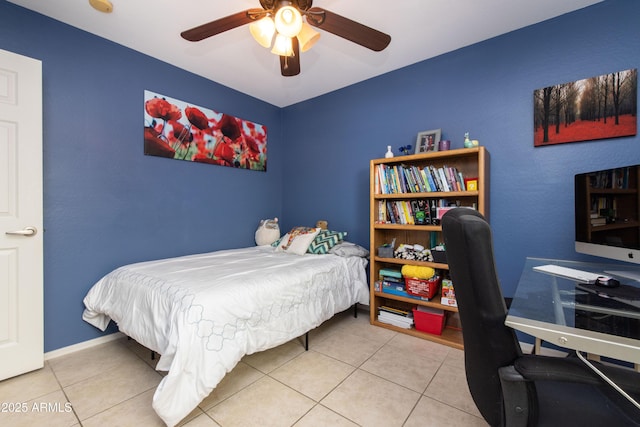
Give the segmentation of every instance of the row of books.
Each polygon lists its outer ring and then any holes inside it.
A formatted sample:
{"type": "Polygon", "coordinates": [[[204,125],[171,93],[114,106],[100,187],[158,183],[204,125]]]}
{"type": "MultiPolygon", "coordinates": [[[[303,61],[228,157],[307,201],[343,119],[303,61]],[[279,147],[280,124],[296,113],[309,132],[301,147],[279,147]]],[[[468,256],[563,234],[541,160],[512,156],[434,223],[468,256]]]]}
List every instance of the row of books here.
{"type": "Polygon", "coordinates": [[[457,206],[444,199],[415,199],[413,200],[378,200],[378,215],[377,219],[378,223],[385,223],[409,225],[439,225],[440,219],[446,210],[451,209],[457,206]]]}
{"type": "Polygon", "coordinates": [[[630,172],[635,172],[635,166],[630,167],[625,167],[596,172],[589,175],[590,184],[591,188],[598,189],[626,189],[630,188],[630,172]]]}
{"type": "Polygon", "coordinates": [[[463,174],[454,167],[441,166],[443,167],[426,166],[422,169],[414,165],[396,165],[378,164],[376,170],[375,193],[380,194],[417,193],[428,192],[449,192],[466,191],[466,187],[463,174]]]}
{"type": "Polygon", "coordinates": [[[602,226],[614,221],[617,210],[617,199],[610,197],[600,197],[592,196],[591,201],[591,207],[590,222],[592,226],[602,226]]]}

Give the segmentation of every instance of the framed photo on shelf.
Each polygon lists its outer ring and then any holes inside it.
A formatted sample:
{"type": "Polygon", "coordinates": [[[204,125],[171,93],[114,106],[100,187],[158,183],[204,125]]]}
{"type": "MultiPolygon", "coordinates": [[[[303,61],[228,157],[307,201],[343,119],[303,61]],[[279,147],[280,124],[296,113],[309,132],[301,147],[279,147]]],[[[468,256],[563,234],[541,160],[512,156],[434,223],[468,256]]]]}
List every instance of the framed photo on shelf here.
{"type": "Polygon", "coordinates": [[[431,130],[419,132],[417,136],[415,151],[415,154],[438,151],[438,145],[440,141],[441,137],[441,129],[437,129],[435,130],[431,130]]]}

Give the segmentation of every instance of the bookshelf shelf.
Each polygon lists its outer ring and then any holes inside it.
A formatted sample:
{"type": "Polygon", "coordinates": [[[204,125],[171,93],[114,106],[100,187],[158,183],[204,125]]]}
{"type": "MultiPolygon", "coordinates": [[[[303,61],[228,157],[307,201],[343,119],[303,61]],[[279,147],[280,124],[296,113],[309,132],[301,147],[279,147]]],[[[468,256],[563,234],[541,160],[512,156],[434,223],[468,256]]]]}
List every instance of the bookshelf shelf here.
{"type": "Polygon", "coordinates": [[[441,198],[464,197],[478,197],[479,191],[466,191],[446,192],[442,192],[430,192],[408,193],[386,194],[374,194],[374,199],[401,199],[424,198],[432,198],[437,197],[441,198]]]}
{"type": "Polygon", "coordinates": [[[463,348],[462,334],[457,308],[440,303],[440,291],[429,301],[378,291],[374,287],[382,268],[391,268],[400,269],[404,264],[433,267],[444,277],[448,277],[448,265],[443,263],[427,262],[377,256],[376,248],[395,239],[396,244],[419,244],[428,249],[442,242],[441,227],[438,223],[426,225],[416,225],[411,223],[411,213],[401,218],[397,214],[394,218],[387,210],[394,204],[423,200],[429,205],[433,203],[442,204],[446,203],[475,208],[488,218],[488,179],[489,155],[484,147],[471,148],[396,157],[388,159],[374,159],[370,161],[370,248],[371,252],[370,277],[370,320],[371,324],[461,349],[463,348]],[[421,306],[441,309],[445,311],[446,321],[442,336],[419,331],[414,328],[407,329],[380,322],[377,317],[380,306],[389,306],[408,311],[417,306],[421,306]],[[427,184],[423,181],[418,183],[419,175],[414,173],[413,185],[406,176],[404,188],[396,179],[394,188],[386,187],[379,177],[382,171],[392,169],[400,176],[408,170],[423,170],[430,167],[454,170],[450,176],[449,189],[454,191],[422,191],[427,184]],[[475,189],[468,191],[462,184],[465,178],[477,180],[475,189]],[[452,179],[459,176],[457,185],[452,179]]]}

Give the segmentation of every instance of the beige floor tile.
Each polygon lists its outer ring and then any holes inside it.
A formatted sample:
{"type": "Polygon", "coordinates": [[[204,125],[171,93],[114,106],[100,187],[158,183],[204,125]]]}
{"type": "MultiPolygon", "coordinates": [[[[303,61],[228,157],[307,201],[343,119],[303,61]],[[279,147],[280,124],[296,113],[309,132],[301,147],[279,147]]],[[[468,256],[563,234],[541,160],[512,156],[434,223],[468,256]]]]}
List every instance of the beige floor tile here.
{"type": "Polygon", "coordinates": [[[40,397],[61,389],[48,363],[45,363],[44,367],[38,370],[17,376],[0,382],[0,402],[6,403],[11,402],[23,402],[40,397]]]}
{"type": "Polygon", "coordinates": [[[129,361],[119,367],[110,369],[63,389],[67,395],[81,421],[95,415],[148,390],[155,389],[161,380],[161,376],[150,367],[136,357],[133,361],[129,361]]]}
{"type": "Polygon", "coordinates": [[[464,360],[464,351],[452,348],[451,348],[446,358],[445,359],[444,363],[452,367],[464,370],[465,369],[464,360]]]}
{"type": "Polygon", "coordinates": [[[182,426],[185,427],[219,427],[221,426],[214,421],[206,414],[202,414],[182,426]]]}
{"type": "Polygon", "coordinates": [[[318,402],[353,372],[355,368],[352,366],[317,352],[311,350],[299,356],[271,373],[270,376],[299,392],[318,402]]]}
{"type": "Polygon", "coordinates": [[[284,427],[291,426],[311,409],[315,403],[310,399],[269,377],[264,377],[213,408],[207,412],[217,423],[225,427],[247,427],[252,426],[269,427],[273,426],[284,427]]]}
{"type": "Polygon", "coordinates": [[[351,333],[347,331],[338,329],[330,336],[316,344],[312,343],[311,349],[356,367],[360,366],[382,346],[382,343],[369,340],[365,337],[351,333]]]}
{"type": "Polygon", "coordinates": [[[390,340],[388,344],[399,348],[408,353],[416,353],[440,362],[444,361],[447,357],[451,348],[434,342],[399,333],[390,340]]]}
{"type": "MultiPolygon", "coordinates": [[[[319,326],[309,332],[310,340],[310,349],[314,345],[322,341],[333,334],[338,330],[343,329],[343,326],[347,325],[351,325],[355,323],[371,326],[368,319],[368,311],[366,312],[359,310],[357,319],[353,317],[353,308],[350,308],[345,311],[336,315],[324,322],[319,326]]],[[[373,327],[375,329],[379,329],[379,332],[384,334],[385,329],[373,327]]],[[[386,330],[386,332],[393,334],[393,331],[386,330]]]]}
{"type": "Polygon", "coordinates": [[[293,427],[357,427],[358,425],[352,422],[336,413],[321,405],[317,405],[299,421],[293,427]]]}
{"type": "Polygon", "coordinates": [[[114,341],[76,352],[65,356],[52,359],[48,361],[60,384],[64,387],[87,379],[93,376],[138,359],[122,342],[122,340],[114,340],[114,341]]]}
{"type": "Polygon", "coordinates": [[[488,425],[483,419],[465,412],[453,407],[427,397],[423,396],[403,427],[458,427],[462,426],[469,427],[487,427],[488,425]]]}
{"type": "Polygon", "coordinates": [[[114,406],[83,421],[83,427],[101,427],[105,426],[114,427],[140,426],[149,427],[162,427],[166,425],[163,422],[152,408],[152,400],[155,390],[152,389],[114,406]]]}
{"type": "Polygon", "coordinates": [[[337,324],[337,328],[348,333],[360,336],[382,345],[390,341],[393,337],[397,335],[398,333],[391,330],[371,325],[368,314],[367,312],[365,315],[359,315],[358,318],[347,317],[337,324]]]}
{"type": "Polygon", "coordinates": [[[151,350],[134,340],[125,338],[123,342],[125,346],[135,354],[142,360],[150,366],[155,369],[157,365],[160,358],[160,355],[155,352],[153,356],[151,350]]]}
{"type": "Polygon", "coordinates": [[[305,351],[303,337],[301,337],[290,341],[277,347],[250,355],[244,357],[242,361],[264,373],[268,373],[281,366],[305,351]]]}
{"type": "Polygon", "coordinates": [[[263,377],[265,374],[250,366],[243,362],[239,362],[232,371],[227,374],[209,396],[204,399],[198,406],[206,412],[215,405],[241,390],[263,377]]]}
{"type": "Polygon", "coordinates": [[[459,409],[468,413],[481,417],[472,398],[467,385],[465,371],[446,364],[443,364],[428,387],[424,394],[426,396],[459,409]]]}
{"type": "Polygon", "coordinates": [[[409,352],[399,347],[388,344],[383,347],[362,365],[361,369],[369,372],[415,391],[422,394],[440,367],[441,362],[426,356],[420,352],[409,352]]]}
{"type": "MultiPolygon", "coordinates": [[[[13,411],[8,413],[4,412],[0,413],[0,425],[14,427],[31,427],[35,426],[58,427],[71,427],[79,422],[73,411],[74,409],[61,390],[54,392],[37,398],[33,400],[21,402],[21,409],[19,412],[13,411]]],[[[17,402],[12,399],[11,402],[17,402]]]]}
{"type": "Polygon", "coordinates": [[[325,398],[321,402],[321,404],[352,421],[363,426],[373,427],[382,426],[386,427],[401,426],[408,416],[420,397],[420,394],[376,376],[361,370],[357,370],[325,398]]]}

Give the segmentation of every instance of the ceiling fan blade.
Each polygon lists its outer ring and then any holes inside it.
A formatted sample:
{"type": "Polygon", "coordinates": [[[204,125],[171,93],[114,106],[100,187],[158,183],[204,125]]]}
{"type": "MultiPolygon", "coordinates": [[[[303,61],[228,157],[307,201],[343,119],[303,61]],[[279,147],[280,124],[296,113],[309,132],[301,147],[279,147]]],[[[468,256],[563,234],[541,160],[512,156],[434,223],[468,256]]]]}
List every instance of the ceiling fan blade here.
{"type": "Polygon", "coordinates": [[[292,46],[294,54],[293,56],[280,56],[281,75],[286,77],[298,75],[300,72],[300,60],[299,43],[297,37],[292,38],[292,46]]]}
{"type": "Polygon", "coordinates": [[[228,16],[193,28],[182,32],[180,36],[189,41],[200,41],[204,39],[252,22],[255,20],[251,17],[250,12],[265,12],[261,9],[250,9],[250,10],[239,12],[228,16]]]}
{"type": "Polygon", "coordinates": [[[389,44],[391,40],[390,36],[379,31],[334,13],[321,8],[314,7],[308,10],[312,13],[307,16],[307,20],[310,25],[315,26],[338,36],[375,51],[380,51],[386,48],[389,44]],[[314,19],[314,15],[324,13],[324,19],[314,19]]]}

